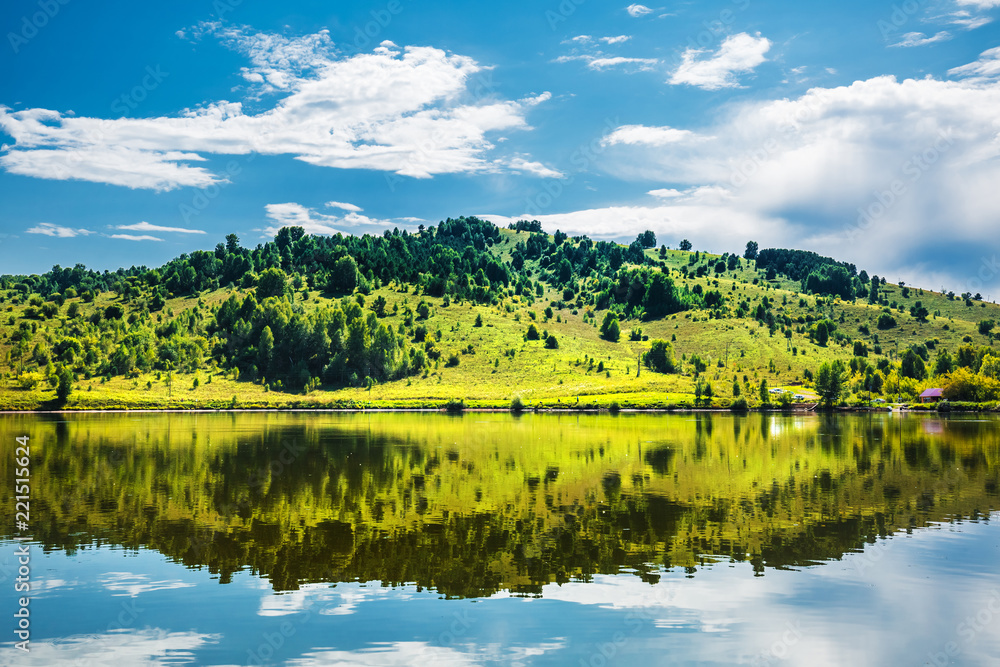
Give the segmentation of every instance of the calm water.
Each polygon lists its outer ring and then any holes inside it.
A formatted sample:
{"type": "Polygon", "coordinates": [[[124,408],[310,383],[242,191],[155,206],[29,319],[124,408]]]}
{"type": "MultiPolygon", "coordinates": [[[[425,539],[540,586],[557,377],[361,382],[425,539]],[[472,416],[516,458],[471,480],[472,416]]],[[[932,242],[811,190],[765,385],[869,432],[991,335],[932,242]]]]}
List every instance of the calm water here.
{"type": "Polygon", "coordinates": [[[893,665],[1000,664],[1000,419],[988,417],[641,415],[330,415],[261,413],[257,414],[158,414],[0,417],[3,524],[0,536],[0,659],[2,665],[263,664],[324,665],[508,664],[893,665]],[[15,436],[31,437],[31,653],[14,649],[17,571],[13,493],[15,436]]]}

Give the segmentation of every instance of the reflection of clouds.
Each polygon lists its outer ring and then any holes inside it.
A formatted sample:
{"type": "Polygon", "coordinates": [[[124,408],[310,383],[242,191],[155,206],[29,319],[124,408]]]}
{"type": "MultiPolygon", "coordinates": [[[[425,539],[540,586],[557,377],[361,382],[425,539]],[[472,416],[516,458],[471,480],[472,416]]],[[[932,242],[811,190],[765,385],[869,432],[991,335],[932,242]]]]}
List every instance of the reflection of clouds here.
{"type": "MultiPolygon", "coordinates": [[[[988,613],[994,590],[1000,607],[1000,575],[992,565],[997,560],[996,526],[983,523],[915,531],[912,535],[898,534],[881,545],[868,546],[863,553],[846,554],[842,561],[790,571],[769,570],[764,577],[753,577],[750,563],[720,564],[702,569],[690,580],[677,571],[666,574],[656,586],[630,576],[597,575],[592,582],[544,586],[542,598],[622,612],[622,619],[641,619],[644,628],[633,635],[627,622],[608,624],[606,636],[586,637],[582,641],[607,642],[618,630],[645,643],[652,633],[658,646],[683,661],[697,659],[706,664],[764,664],[811,667],[842,665],[927,664],[928,656],[942,653],[950,641],[958,647],[957,664],[994,665],[1000,652],[1000,613],[988,613]],[[969,620],[978,614],[981,628],[973,633],[969,620]],[[719,633],[709,639],[704,633],[719,633]]],[[[990,523],[1000,520],[1000,513],[992,513],[990,523]]]]}
{"type": "Polygon", "coordinates": [[[414,665],[444,665],[451,666],[478,665],[487,661],[515,665],[523,664],[524,660],[564,649],[566,645],[562,640],[532,645],[500,647],[495,645],[478,647],[470,644],[462,648],[433,646],[423,642],[396,642],[378,645],[372,648],[359,651],[320,650],[307,653],[301,658],[285,663],[299,667],[310,667],[323,665],[354,666],[393,666],[407,667],[414,665]]]}
{"type": "Polygon", "coordinates": [[[359,604],[379,598],[387,598],[391,596],[394,600],[408,600],[413,596],[405,590],[396,590],[384,588],[377,582],[372,582],[366,585],[353,583],[341,584],[335,587],[325,583],[305,584],[297,590],[273,594],[262,595],[258,612],[258,616],[280,616],[299,613],[317,606],[319,615],[347,615],[355,613],[359,604]]]}
{"type": "Polygon", "coordinates": [[[164,629],[148,629],[143,630],[114,632],[98,635],[78,635],[56,640],[31,640],[30,654],[9,646],[0,646],[0,664],[29,667],[68,664],[78,665],[120,667],[124,665],[160,665],[190,663],[193,658],[192,651],[221,639],[221,635],[204,634],[193,632],[169,632],[164,629]]]}
{"type": "Polygon", "coordinates": [[[147,575],[124,572],[109,572],[101,577],[100,582],[107,590],[116,591],[118,595],[127,595],[135,597],[142,593],[165,590],[193,587],[194,583],[187,583],[176,579],[170,580],[151,581],[147,575]]]}

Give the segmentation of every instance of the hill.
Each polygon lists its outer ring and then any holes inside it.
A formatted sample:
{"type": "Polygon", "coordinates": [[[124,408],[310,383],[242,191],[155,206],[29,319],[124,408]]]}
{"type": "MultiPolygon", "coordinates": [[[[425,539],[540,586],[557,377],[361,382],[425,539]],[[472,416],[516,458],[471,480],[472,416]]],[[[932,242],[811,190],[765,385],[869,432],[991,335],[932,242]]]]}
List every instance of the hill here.
{"type": "Polygon", "coordinates": [[[274,240],[248,249],[232,234],[212,251],[195,251],[154,269],[140,267],[104,272],[56,267],[41,276],[0,276],[0,408],[17,410],[63,407],[67,409],[277,407],[437,407],[460,401],[475,407],[508,407],[517,397],[527,406],[569,407],[730,405],[734,400],[757,404],[779,385],[812,398],[814,390],[833,402],[897,396],[912,401],[924,387],[943,387],[951,400],[994,401],[1000,398],[1000,362],[993,343],[1000,307],[975,295],[953,295],[891,283],[848,264],[799,250],[758,249],[752,241],[743,253],[706,254],[682,240],[676,250],[658,244],[650,231],[628,246],[543,231],[536,221],[520,221],[509,230],[475,218],[458,218],[412,233],[393,229],[382,236],[312,236],[295,227],[281,229],[274,240]]]}

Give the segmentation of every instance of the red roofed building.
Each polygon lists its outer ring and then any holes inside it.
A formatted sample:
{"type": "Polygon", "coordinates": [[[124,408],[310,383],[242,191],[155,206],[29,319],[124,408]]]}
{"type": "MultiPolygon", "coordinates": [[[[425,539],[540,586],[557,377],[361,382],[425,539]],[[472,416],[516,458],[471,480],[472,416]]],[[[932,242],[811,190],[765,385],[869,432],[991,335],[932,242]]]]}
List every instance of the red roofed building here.
{"type": "Polygon", "coordinates": [[[921,403],[933,403],[939,401],[943,398],[943,390],[940,388],[931,388],[926,390],[919,395],[919,399],[921,403]]]}

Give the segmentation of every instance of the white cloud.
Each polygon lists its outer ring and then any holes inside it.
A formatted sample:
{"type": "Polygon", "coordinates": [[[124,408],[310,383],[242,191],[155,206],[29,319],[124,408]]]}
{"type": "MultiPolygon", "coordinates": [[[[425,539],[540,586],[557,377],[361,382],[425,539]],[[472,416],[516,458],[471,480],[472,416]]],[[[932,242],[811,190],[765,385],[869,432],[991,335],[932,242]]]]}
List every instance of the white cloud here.
{"type": "Polygon", "coordinates": [[[662,146],[667,144],[683,142],[696,138],[695,134],[689,130],[683,130],[665,126],[657,127],[638,125],[626,125],[617,128],[603,139],[602,144],[608,146],[619,144],[634,145],[662,146]]]}
{"type": "Polygon", "coordinates": [[[623,57],[618,56],[616,57],[596,57],[589,60],[588,66],[593,69],[603,69],[619,65],[632,64],[640,65],[642,69],[647,69],[660,62],[656,59],[643,58],[623,57]]]}
{"type": "Polygon", "coordinates": [[[15,139],[0,158],[0,165],[9,172],[41,178],[84,180],[163,191],[185,186],[204,187],[227,180],[206,168],[189,164],[205,160],[202,154],[248,154],[289,155],[313,165],[346,169],[373,169],[418,178],[447,173],[488,172],[502,169],[503,160],[488,155],[495,148],[489,133],[530,129],[525,118],[528,109],[550,98],[546,93],[519,100],[500,100],[488,81],[476,83],[486,69],[470,58],[429,47],[379,47],[372,53],[337,58],[325,32],[294,39],[208,24],[201,26],[202,34],[213,34],[248,57],[252,65],[243,74],[260,95],[274,93],[277,98],[272,109],[248,115],[240,102],[218,101],[173,117],[96,119],[43,109],[14,110],[0,106],[0,129],[15,139]]]}
{"type": "Polygon", "coordinates": [[[656,59],[613,56],[606,56],[600,53],[595,54],[580,54],[566,55],[556,58],[555,62],[559,63],[563,63],[575,61],[582,61],[587,63],[588,67],[595,70],[601,70],[612,67],[623,65],[638,65],[640,70],[648,70],[660,62],[656,59]]]}
{"type": "Polygon", "coordinates": [[[956,0],[957,4],[962,5],[973,6],[979,9],[988,9],[996,7],[1000,7],[1000,0],[956,0]]]}
{"type": "Polygon", "coordinates": [[[132,241],[151,241],[160,242],[164,239],[150,235],[115,234],[111,234],[109,238],[132,241]]]}
{"type": "Polygon", "coordinates": [[[631,39],[631,36],[627,35],[620,35],[616,36],[601,37],[600,41],[610,45],[622,43],[631,39]]]}
{"type": "Polygon", "coordinates": [[[274,236],[282,226],[301,226],[306,233],[327,235],[344,234],[380,233],[386,229],[397,227],[413,227],[413,218],[395,220],[370,218],[356,211],[348,210],[344,215],[333,215],[323,214],[297,203],[290,202],[277,204],[269,204],[265,206],[266,216],[272,224],[260,230],[267,237],[274,236]]]}
{"type": "Polygon", "coordinates": [[[325,204],[326,207],[335,208],[347,211],[354,212],[361,212],[363,209],[353,204],[333,201],[330,201],[325,204]]]}
{"type": "Polygon", "coordinates": [[[629,15],[633,17],[638,17],[649,14],[654,10],[644,5],[640,4],[632,4],[625,8],[629,15]]]}
{"type": "Polygon", "coordinates": [[[564,177],[562,173],[556,170],[552,169],[537,161],[531,161],[521,157],[515,157],[507,160],[507,166],[514,171],[528,173],[545,178],[559,178],[564,177]]]}
{"type": "Polygon", "coordinates": [[[1000,252],[996,231],[996,183],[1000,181],[1000,82],[985,80],[897,80],[892,77],[879,77],[835,88],[815,88],[797,98],[739,104],[706,126],[689,129],[624,126],[609,135],[600,167],[616,176],[651,184],[670,184],[652,191],[663,200],[647,206],[617,206],[565,213],[521,212],[541,221],[547,228],[610,237],[625,237],[651,228],[668,244],[686,236],[701,246],[723,252],[751,238],[766,246],[803,248],[852,262],[869,271],[928,286],[987,293],[986,287],[974,283],[982,263],[1000,252]],[[942,238],[947,238],[949,253],[940,252],[942,238]]]}
{"type": "Polygon", "coordinates": [[[976,77],[972,80],[981,80],[992,79],[1000,76],[1000,47],[996,47],[981,53],[980,58],[975,62],[950,69],[948,73],[953,76],[964,77],[976,77]]]}
{"type": "Polygon", "coordinates": [[[938,42],[950,40],[952,36],[948,31],[941,31],[928,38],[924,33],[918,32],[911,32],[904,34],[899,42],[889,46],[896,47],[914,47],[921,46],[938,42]]]}
{"type": "Polygon", "coordinates": [[[701,58],[707,51],[703,49],[689,48],[682,54],[682,63],[669,79],[669,83],[676,85],[683,84],[690,85],[709,90],[739,86],[734,74],[751,71],[766,60],[765,55],[771,47],[771,41],[759,35],[755,37],[744,32],[726,38],[716,53],[706,58],[701,58]]]}
{"type": "Polygon", "coordinates": [[[164,232],[176,233],[195,234],[207,234],[202,230],[155,225],[144,221],[128,225],[118,225],[115,229],[133,231],[164,232]]]}
{"type": "Polygon", "coordinates": [[[669,199],[684,196],[685,193],[676,189],[669,188],[671,189],[658,189],[650,190],[647,194],[660,198],[669,199]]]}
{"type": "Polygon", "coordinates": [[[970,31],[976,29],[992,22],[992,18],[980,15],[975,15],[965,10],[961,10],[951,13],[939,18],[945,22],[959,27],[965,30],[970,31]]]}
{"type": "Polygon", "coordinates": [[[44,235],[59,238],[71,238],[83,235],[87,235],[95,233],[89,230],[80,228],[76,229],[57,225],[50,223],[39,223],[39,224],[26,230],[26,233],[44,235]]]}

